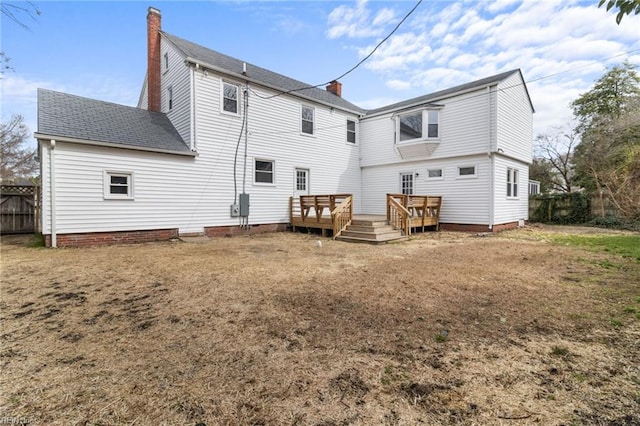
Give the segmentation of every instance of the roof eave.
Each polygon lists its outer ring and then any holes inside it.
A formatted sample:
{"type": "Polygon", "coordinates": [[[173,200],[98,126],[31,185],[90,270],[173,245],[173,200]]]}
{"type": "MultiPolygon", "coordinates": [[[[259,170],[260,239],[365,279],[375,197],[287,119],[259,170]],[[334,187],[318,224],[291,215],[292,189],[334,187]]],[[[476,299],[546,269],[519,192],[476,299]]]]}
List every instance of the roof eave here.
{"type": "Polygon", "coordinates": [[[359,116],[363,115],[364,111],[357,111],[337,105],[322,101],[312,97],[299,93],[289,92],[281,88],[269,84],[259,80],[254,79],[246,75],[239,73],[235,73],[223,68],[210,64],[189,56],[185,57],[185,63],[194,65],[232,77],[237,79],[242,80],[267,88],[295,97],[336,109],[351,113],[359,116]]]}
{"type": "Polygon", "coordinates": [[[140,151],[157,153],[178,155],[194,157],[198,156],[198,153],[194,151],[178,151],[165,149],[153,148],[130,145],[126,145],[106,142],[72,138],[62,136],[45,134],[36,132],[33,136],[40,141],[44,140],[48,141],[53,140],[57,142],[62,142],[87,145],[112,148],[124,149],[140,151]]]}

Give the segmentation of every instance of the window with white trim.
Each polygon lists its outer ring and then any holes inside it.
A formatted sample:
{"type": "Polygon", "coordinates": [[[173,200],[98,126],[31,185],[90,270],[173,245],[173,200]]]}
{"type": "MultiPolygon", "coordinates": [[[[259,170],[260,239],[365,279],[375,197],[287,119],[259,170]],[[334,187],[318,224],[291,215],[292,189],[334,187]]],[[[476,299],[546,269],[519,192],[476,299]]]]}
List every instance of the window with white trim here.
{"type": "Polygon", "coordinates": [[[439,110],[420,110],[398,115],[396,122],[396,142],[400,143],[430,139],[438,139],[440,135],[439,132],[439,110]]]}
{"type": "Polygon", "coordinates": [[[476,171],[476,167],[475,165],[472,165],[468,166],[459,166],[458,169],[458,177],[464,178],[468,178],[477,177],[476,171]]]}
{"type": "Polygon", "coordinates": [[[440,168],[436,168],[438,169],[428,169],[427,172],[427,178],[430,179],[442,179],[443,177],[443,170],[440,168]]]}
{"type": "Polygon", "coordinates": [[[133,173],[129,172],[104,171],[104,199],[133,199],[133,173]]]}
{"type": "Polygon", "coordinates": [[[301,132],[305,134],[313,135],[315,126],[315,109],[312,107],[304,106],[304,104],[301,108],[301,132]]]}
{"type": "Polygon", "coordinates": [[[514,198],[518,197],[518,176],[519,174],[517,169],[511,168],[507,168],[507,198],[514,198]]]}
{"type": "Polygon", "coordinates": [[[168,53],[165,53],[164,56],[164,70],[165,72],[168,71],[169,67],[169,57],[168,53]]]}
{"type": "Polygon", "coordinates": [[[352,120],[347,120],[347,142],[353,144],[357,143],[356,142],[356,122],[352,120]]]}
{"type": "Polygon", "coordinates": [[[259,184],[274,184],[275,181],[274,176],[275,166],[275,162],[272,160],[256,159],[254,163],[254,183],[259,184]]]}
{"type": "Polygon", "coordinates": [[[168,110],[172,110],[173,106],[173,90],[172,86],[169,86],[167,90],[168,102],[168,110]]]}
{"type": "Polygon", "coordinates": [[[239,106],[238,102],[240,89],[238,85],[223,82],[222,101],[222,110],[227,113],[234,114],[239,114],[239,106]]]}

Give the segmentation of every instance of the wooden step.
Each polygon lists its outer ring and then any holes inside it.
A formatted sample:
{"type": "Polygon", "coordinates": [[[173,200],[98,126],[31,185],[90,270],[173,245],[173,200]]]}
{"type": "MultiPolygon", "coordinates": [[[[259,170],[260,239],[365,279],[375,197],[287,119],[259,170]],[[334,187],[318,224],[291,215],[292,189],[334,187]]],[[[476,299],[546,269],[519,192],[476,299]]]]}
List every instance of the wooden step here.
{"type": "Polygon", "coordinates": [[[336,239],[340,241],[351,242],[356,242],[374,244],[380,244],[392,241],[400,241],[408,239],[398,230],[394,230],[385,220],[354,220],[336,239]]]}

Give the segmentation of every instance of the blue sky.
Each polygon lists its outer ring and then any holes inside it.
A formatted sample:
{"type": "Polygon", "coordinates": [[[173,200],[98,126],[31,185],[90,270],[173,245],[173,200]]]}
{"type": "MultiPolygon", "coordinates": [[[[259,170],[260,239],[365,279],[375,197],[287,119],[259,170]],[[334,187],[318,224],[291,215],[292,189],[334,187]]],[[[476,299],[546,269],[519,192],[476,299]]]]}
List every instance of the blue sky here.
{"type": "MultiPolygon", "coordinates": [[[[42,14],[35,20],[22,16],[31,29],[25,30],[2,15],[1,48],[10,58],[14,71],[5,72],[1,81],[3,120],[17,113],[21,114],[32,131],[37,131],[36,88],[41,87],[128,105],[136,105],[146,70],[146,16],[148,6],[161,9],[163,30],[218,51],[312,84],[324,83],[340,75],[361,60],[399,21],[418,1],[200,1],[196,2],[130,1],[73,1],[67,2],[35,1],[42,14]]],[[[534,134],[551,132],[571,121],[570,102],[589,88],[608,68],[625,60],[640,66],[640,16],[627,16],[616,26],[614,13],[597,8],[598,1],[547,0],[447,1],[424,1],[407,21],[367,62],[343,79],[343,97],[365,108],[374,108],[517,68],[522,70],[535,107],[534,134]]]]}

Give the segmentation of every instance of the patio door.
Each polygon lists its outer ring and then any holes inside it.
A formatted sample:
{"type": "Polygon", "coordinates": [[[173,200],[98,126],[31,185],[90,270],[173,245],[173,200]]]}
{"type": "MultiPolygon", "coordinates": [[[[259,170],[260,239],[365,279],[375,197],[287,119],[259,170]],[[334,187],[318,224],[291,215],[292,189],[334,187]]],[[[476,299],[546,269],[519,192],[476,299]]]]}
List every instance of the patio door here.
{"type": "Polygon", "coordinates": [[[414,195],[414,173],[413,172],[409,173],[400,173],[400,193],[404,195],[414,195]]]}
{"type": "Polygon", "coordinates": [[[307,169],[296,168],[294,178],[294,196],[298,197],[302,195],[309,195],[309,170],[307,169]]]}

